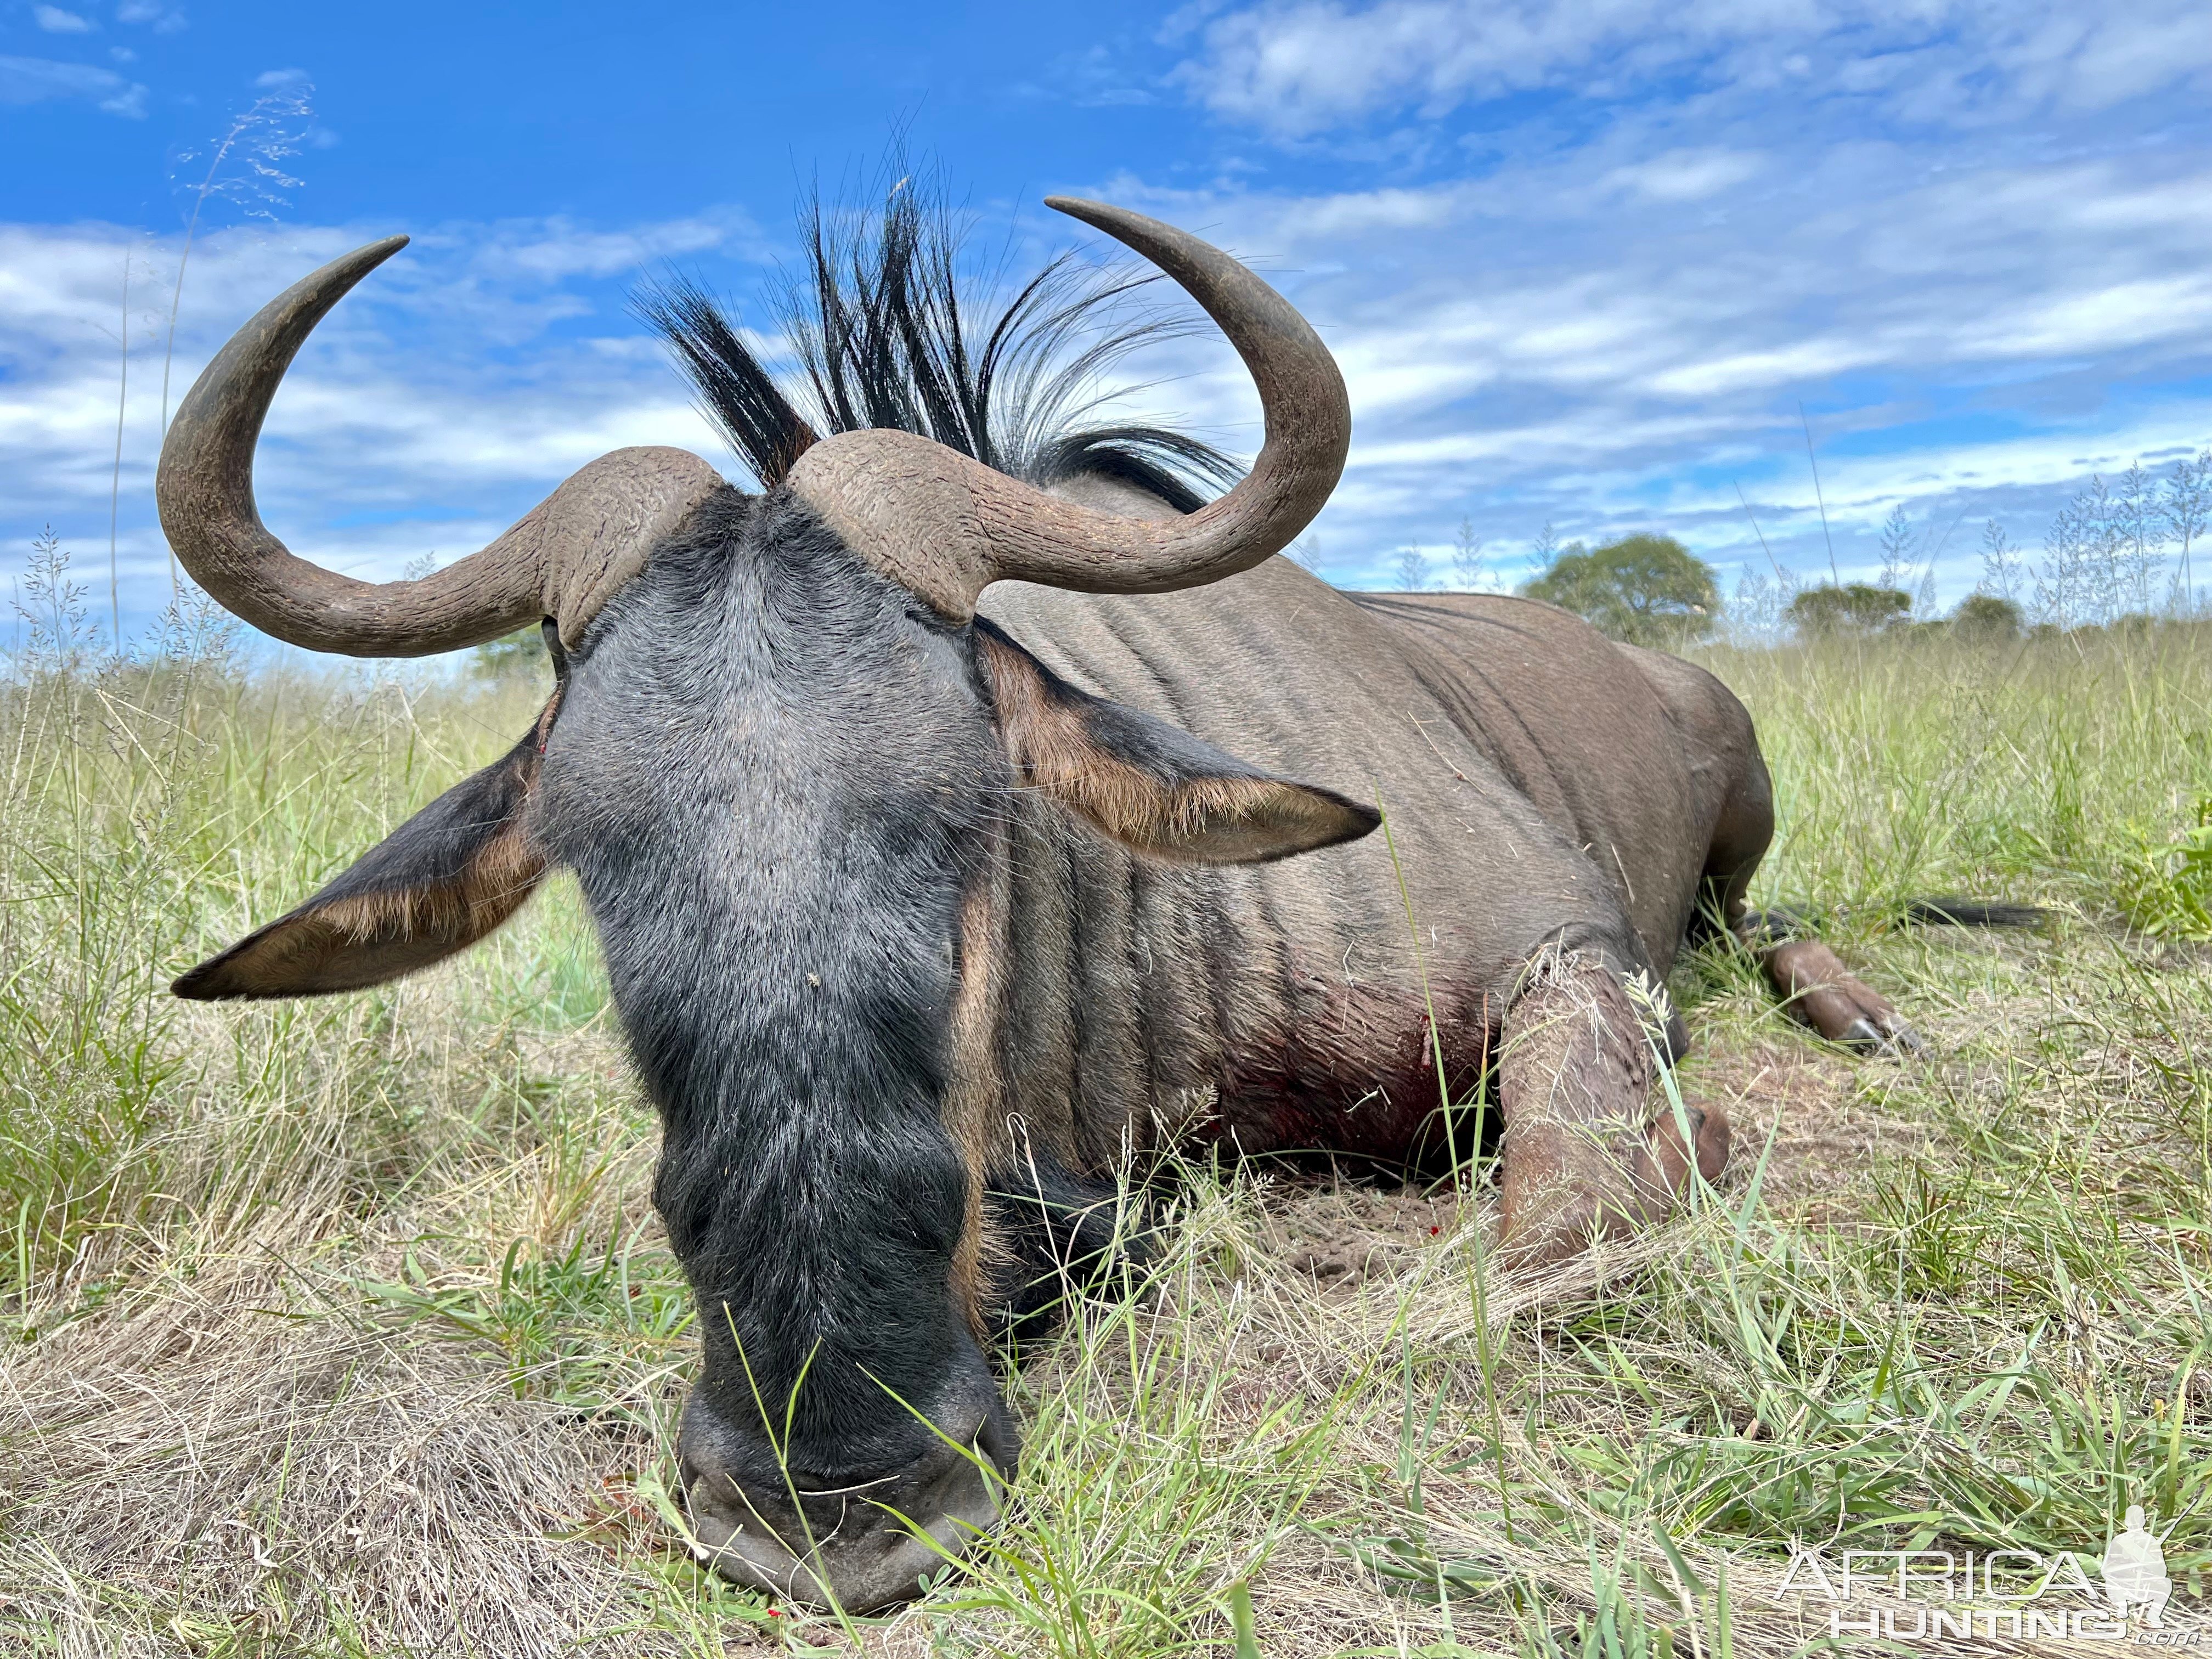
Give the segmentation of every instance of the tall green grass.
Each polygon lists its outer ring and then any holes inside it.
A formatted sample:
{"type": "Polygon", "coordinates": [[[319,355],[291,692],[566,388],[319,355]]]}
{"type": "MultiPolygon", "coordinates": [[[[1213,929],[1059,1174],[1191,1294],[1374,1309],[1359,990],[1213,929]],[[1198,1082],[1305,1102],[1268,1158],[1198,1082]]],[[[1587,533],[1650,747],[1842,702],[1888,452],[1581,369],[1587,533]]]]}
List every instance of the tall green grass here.
{"type": "Polygon", "coordinates": [[[2124,633],[2096,630],[1986,645],[1929,633],[1846,639],[1754,652],[1714,648],[1700,657],[1751,706],[1776,784],[1779,834],[1759,883],[1765,894],[1877,914],[1902,899],[1942,893],[2045,899],[2104,918],[2132,908],[2150,921],[2172,902],[2140,866],[2192,832],[2212,795],[2212,624],[2181,623],[2124,633]]]}
{"type": "Polygon", "coordinates": [[[205,1008],[165,997],[169,976],[298,901],[439,791],[505,750],[535,714],[543,686],[400,674],[247,672],[210,619],[184,615],[143,660],[99,660],[58,624],[15,662],[0,707],[0,1650],[49,1655],[699,1654],[777,1649],[1146,1659],[1170,1654],[1780,1654],[1826,1640],[1824,1613],[1771,1597],[1792,1543],[2098,1550],[2127,1501],[2154,1510],[2187,1612],[2212,1555],[2212,969],[2197,933],[2195,841],[2212,787],[2212,651],[2187,628],[1983,648],[1928,635],[1705,658],[1752,705],[1775,776],[1781,832],[1757,897],[1807,907],[1939,1045],[1933,1063],[1864,1061],[1825,1050],[1777,1015],[1749,963],[1719,949],[1683,963],[1671,985],[1701,1042],[1678,1086],[1735,1117],[1738,1167],[1668,1227],[1546,1281],[1497,1273],[1453,1196],[1334,1187],[1213,1164],[1180,1172],[1158,1260],[1121,1292],[1097,1296],[1009,1380],[1028,1453],[1006,1525],[973,1563],[896,1620],[842,1623],[777,1607],[702,1575],[689,1558],[667,1446],[696,1346],[680,1279],[645,1200],[655,1132],[627,1076],[580,908],[556,879],[509,929],[463,962],[380,991],[303,1004],[205,1008]],[[2045,931],[1987,937],[1893,927],[1900,899],[1959,893],[2051,906],[2045,931]]]}

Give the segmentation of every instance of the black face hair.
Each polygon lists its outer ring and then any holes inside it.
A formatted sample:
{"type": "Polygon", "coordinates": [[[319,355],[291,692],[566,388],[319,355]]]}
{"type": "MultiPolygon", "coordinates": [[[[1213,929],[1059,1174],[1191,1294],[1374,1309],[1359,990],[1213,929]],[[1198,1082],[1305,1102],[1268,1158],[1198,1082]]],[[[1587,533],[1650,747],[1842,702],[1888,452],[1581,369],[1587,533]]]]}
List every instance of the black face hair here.
{"type": "Polygon", "coordinates": [[[1099,390],[1100,377],[1133,348],[1195,331],[1194,322],[1133,313],[1128,301],[1158,276],[1085,267],[1067,254],[1052,261],[1001,305],[976,300],[962,275],[962,229],[933,187],[902,179],[872,216],[825,210],[817,197],[802,220],[803,265],[781,297],[781,326],[799,371],[787,387],[765,366],[718,301],[692,280],[672,276],[639,295],[638,313],[668,341],[709,415],[763,486],[773,488],[818,435],[872,428],[914,432],[1041,488],[1080,475],[1110,477],[1145,489],[1182,512],[1194,511],[1240,471],[1218,449],[1182,434],[1141,424],[1085,424],[1114,393],[1099,390]]]}
{"type": "Polygon", "coordinates": [[[823,1486],[856,1464],[872,1475],[921,1455],[931,1437],[898,1401],[932,1411],[952,1369],[989,1389],[945,1276],[961,1228],[968,1174],[939,1118],[958,915],[1008,763],[994,744],[958,639],[915,619],[908,597],[855,559],[798,506],[731,494],[708,507],[611,601],[579,650],[548,750],[533,829],[550,854],[574,871],[594,919],[629,1043],[665,1128],[654,1198],[698,1297],[707,1364],[701,1391],[730,1431],[723,1456],[766,1455],[755,1387],[778,1419],[797,1391],[788,1452],[793,1467],[823,1486]],[[952,793],[939,786],[954,776],[985,786],[952,793]]]}

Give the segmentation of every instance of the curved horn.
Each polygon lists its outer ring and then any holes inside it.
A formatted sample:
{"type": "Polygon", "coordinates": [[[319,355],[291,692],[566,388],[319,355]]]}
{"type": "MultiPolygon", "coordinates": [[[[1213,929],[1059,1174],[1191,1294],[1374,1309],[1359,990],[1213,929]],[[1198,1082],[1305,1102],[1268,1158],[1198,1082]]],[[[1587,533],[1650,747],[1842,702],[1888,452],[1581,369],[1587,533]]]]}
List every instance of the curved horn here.
{"type": "Polygon", "coordinates": [[[1183,231],[1127,210],[1074,198],[1047,198],[1047,204],[1103,231],[1152,261],[1186,289],[1220,326],[1253,375],[1261,398],[1267,437],[1251,472],[1226,495],[1189,516],[1154,523],[1097,512],[1050,495],[924,438],[890,430],[858,430],[825,439],[811,447],[787,474],[789,486],[862,557],[957,622],[969,618],[981,590],[995,579],[1020,579],[1092,592],[1153,592],[1203,585],[1249,568],[1289,544],[1323,506],[1340,477],[1350,440],[1350,410],[1342,380],[1327,349],[1291,306],[1237,260],[1183,231]]]}
{"type": "Polygon", "coordinates": [[[424,655],[483,642],[546,615],[556,617],[562,641],[573,645],[606,598],[642,565],[647,552],[724,483],[703,460],[684,451],[659,447],[617,450],[585,466],[493,544],[421,580],[371,583],[338,574],[295,556],[261,523],[252,490],[253,453],[264,419],[284,372],[313,327],[361,279],[409,241],[400,235],[368,245],[328,264],[285,291],[244,325],[203,373],[180,406],[164,441],[155,488],[161,525],[182,565],[212,598],[255,627],[304,648],[368,657],[424,655]]]}

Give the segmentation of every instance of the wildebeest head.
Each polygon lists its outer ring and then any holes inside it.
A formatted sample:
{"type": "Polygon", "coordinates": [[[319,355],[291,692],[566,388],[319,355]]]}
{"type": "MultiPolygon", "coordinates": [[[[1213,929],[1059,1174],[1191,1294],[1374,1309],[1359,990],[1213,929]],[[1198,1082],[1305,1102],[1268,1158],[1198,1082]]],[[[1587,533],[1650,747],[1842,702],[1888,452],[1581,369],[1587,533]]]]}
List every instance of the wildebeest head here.
{"type": "Polygon", "coordinates": [[[1158,859],[1228,863],[1276,858],[1364,834],[1375,815],[1329,793],[1269,776],[1153,719],[1082,694],[974,613],[982,586],[1006,576],[1095,592],[1156,592],[1245,570],[1293,538],[1334,488],[1349,437],[1345,391],[1326,350],[1288,305],[1237,262],[1171,227],[1104,205],[1054,202],[1158,264],[1220,324],[1259,383],[1267,438],[1250,475],[1199,511],[1102,512],[908,431],[857,428],[817,439],[762,376],[738,393],[773,405],[751,448],[766,493],[741,495],[688,453],[621,450],[585,467],[492,545],[420,580],[369,585],[299,560],[260,524],[251,489],[253,447],[280,377],[315,322],[404,239],[368,246],[309,276],[249,322],[195,385],[165,444],[158,485],[163,526],[185,567],[229,610],[294,644],[362,656],[421,654],[472,645],[542,617],[558,684],[532,732],[501,762],[446,793],[310,901],[177,981],[190,998],[278,997],[363,988],[447,957],[496,927],[556,864],[574,869],[599,930],[623,1027],[665,1129],[655,1199],[698,1300],[705,1370],[684,1411],[679,1449],[698,1531],[724,1572],[761,1586],[864,1608],[905,1597],[941,1558],[891,1517],[904,1517],[955,1554],[995,1515],[990,1471],[1012,1474],[1017,1437],[988,1363],[981,1133],[963,1097],[991,1013],[994,891],[1003,887],[1009,791],[1044,790],[1103,833],[1158,859]]]}

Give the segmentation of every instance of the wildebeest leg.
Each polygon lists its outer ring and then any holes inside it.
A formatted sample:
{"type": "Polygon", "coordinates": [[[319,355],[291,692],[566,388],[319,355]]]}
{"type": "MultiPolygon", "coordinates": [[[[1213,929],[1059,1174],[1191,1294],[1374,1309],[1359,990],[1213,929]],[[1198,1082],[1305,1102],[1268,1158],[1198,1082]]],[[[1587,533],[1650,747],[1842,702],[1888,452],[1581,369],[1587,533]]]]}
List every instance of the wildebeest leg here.
{"type": "Polygon", "coordinates": [[[1787,913],[1746,911],[1735,922],[1735,933],[1759,960],[1787,1011],[1831,1042],[1873,1054],[1924,1053],[1926,1044],[1889,1001],[1851,974],[1831,948],[1820,941],[1788,938],[1787,913]]]}
{"type": "Polygon", "coordinates": [[[1748,744],[1735,758],[1737,773],[1716,823],[1704,874],[1701,926],[1720,921],[1756,956],[1789,1012],[1833,1042],[1875,1053],[1921,1052],[1926,1046],[1891,1004],[1852,975],[1826,945],[1792,937],[1797,920],[1785,911],[1755,912],[1746,908],[1748,885],[1771,842],[1773,827],[1771,778],[1747,727],[1744,735],[1748,744]]]}
{"type": "Polygon", "coordinates": [[[1140,1204],[1135,1212],[1126,1212],[1114,1181],[1078,1178],[1033,1152],[1020,1165],[995,1176],[986,1197],[993,1261],[987,1319],[991,1335],[1019,1345],[1043,1338],[1060,1322],[1069,1297],[1109,1279],[1121,1264],[1141,1267],[1153,1258],[1152,1239],[1144,1227],[1140,1204]]]}
{"type": "MultiPolygon", "coordinates": [[[[1510,1259],[1524,1265],[1559,1261],[1578,1253],[1592,1238],[1617,1237],[1665,1216],[1689,1176],[1691,1159],[1669,1105],[1655,1106],[1655,1060],[1641,1020],[1617,974],[1596,961],[1548,951],[1538,959],[1506,1017],[1499,1067],[1499,1096],[1504,1120],[1501,1247],[1510,1259]]],[[[1715,1107],[1686,1109],[1697,1166],[1710,1180],[1725,1167],[1730,1132],[1725,1113],[1715,1107]]]]}

